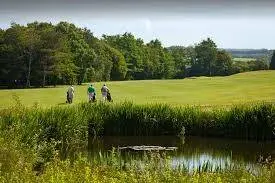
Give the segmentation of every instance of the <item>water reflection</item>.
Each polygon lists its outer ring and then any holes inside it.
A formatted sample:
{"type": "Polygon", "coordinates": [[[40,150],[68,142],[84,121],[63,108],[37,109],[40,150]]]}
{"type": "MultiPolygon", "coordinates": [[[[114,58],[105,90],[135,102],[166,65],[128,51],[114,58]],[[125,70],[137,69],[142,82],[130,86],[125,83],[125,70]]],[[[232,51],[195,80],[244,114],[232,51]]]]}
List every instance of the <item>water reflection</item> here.
{"type": "MultiPolygon", "coordinates": [[[[96,156],[99,151],[106,152],[110,150],[114,147],[145,145],[152,145],[169,147],[173,146],[178,147],[178,151],[166,153],[171,157],[172,167],[187,167],[189,170],[196,169],[207,166],[207,169],[212,170],[217,170],[217,168],[226,168],[237,165],[244,165],[247,169],[254,170],[258,168],[257,160],[261,155],[266,156],[275,156],[275,142],[258,142],[250,141],[234,140],[211,138],[192,137],[182,138],[171,136],[159,136],[143,137],[129,136],[127,137],[103,137],[89,140],[89,151],[91,156],[96,156]]],[[[143,154],[133,152],[129,154],[133,158],[140,158],[143,154]]]]}

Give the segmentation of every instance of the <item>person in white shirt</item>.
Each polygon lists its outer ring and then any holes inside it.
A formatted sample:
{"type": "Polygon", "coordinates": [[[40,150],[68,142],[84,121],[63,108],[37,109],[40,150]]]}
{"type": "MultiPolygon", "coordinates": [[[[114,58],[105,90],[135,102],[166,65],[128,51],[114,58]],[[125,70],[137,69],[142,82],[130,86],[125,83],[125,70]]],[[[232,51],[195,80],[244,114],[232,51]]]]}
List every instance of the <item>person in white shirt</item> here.
{"type": "Polygon", "coordinates": [[[72,103],[73,102],[74,92],[74,88],[72,84],[68,89],[67,92],[68,103],[72,103]]]}
{"type": "Polygon", "coordinates": [[[106,84],[104,84],[101,89],[102,96],[104,101],[106,101],[107,97],[107,93],[109,92],[108,86],[107,88],[106,84]]]}

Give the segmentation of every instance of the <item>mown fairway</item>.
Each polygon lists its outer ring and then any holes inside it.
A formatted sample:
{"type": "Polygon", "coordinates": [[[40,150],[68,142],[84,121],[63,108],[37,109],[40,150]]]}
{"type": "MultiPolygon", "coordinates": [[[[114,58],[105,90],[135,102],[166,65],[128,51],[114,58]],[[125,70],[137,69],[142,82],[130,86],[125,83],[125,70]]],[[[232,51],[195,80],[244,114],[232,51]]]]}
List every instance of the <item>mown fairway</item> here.
{"type": "MultiPolygon", "coordinates": [[[[204,105],[208,106],[217,105],[227,105],[247,102],[268,101],[275,102],[275,71],[262,71],[258,72],[250,72],[224,77],[215,77],[209,78],[207,77],[191,78],[179,80],[158,80],[136,81],[108,82],[106,83],[111,90],[112,95],[115,102],[129,100],[139,104],[146,103],[157,103],[164,102],[175,105],[183,105],[187,104],[194,105],[204,105]]],[[[30,106],[37,103],[39,106],[66,105],[65,101],[67,86],[59,86],[55,88],[33,89],[3,90],[0,91],[1,102],[0,103],[0,108],[4,108],[13,104],[15,104],[15,96],[19,97],[20,102],[30,106]]],[[[77,103],[87,101],[87,84],[83,84],[82,86],[75,86],[75,98],[74,103],[77,103]]],[[[94,83],[97,90],[97,99],[101,99],[100,90],[102,83],[94,83]]]]}

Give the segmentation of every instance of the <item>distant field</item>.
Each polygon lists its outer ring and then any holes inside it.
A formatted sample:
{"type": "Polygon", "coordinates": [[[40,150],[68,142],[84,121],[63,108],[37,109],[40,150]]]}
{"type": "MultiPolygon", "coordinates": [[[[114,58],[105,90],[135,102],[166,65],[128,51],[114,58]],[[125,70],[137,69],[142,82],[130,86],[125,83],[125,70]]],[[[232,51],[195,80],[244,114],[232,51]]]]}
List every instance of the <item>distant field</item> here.
{"type": "MultiPolygon", "coordinates": [[[[256,72],[248,72],[225,77],[203,77],[175,80],[158,80],[136,81],[106,82],[110,89],[115,102],[120,102],[125,100],[129,100],[139,104],[150,103],[167,103],[175,105],[204,105],[208,106],[217,105],[227,105],[245,102],[266,101],[270,101],[275,102],[275,71],[260,71],[256,72]]],[[[1,96],[0,108],[4,108],[11,105],[15,104],[14,98],[18,98],[25,105],[31,106],[37,103],[40,106],[66,105],[65,101],[67,86],[59,86],[55,88],[33,89],[4,90],[0,90],[0,98],[1,96]]],[[[86,92],[88,84],[80,86],[75,86],[75,90],[76,90],[74,103],[77,103],[87,101],[87,96],[86,92]]],[[[95,83],[98,100],[100,97],[99,91],[103,83],[95,83]]]]}
{"type": "Polygon", "coordinates": [[[253,58],[246,58],[237,57],[233,58],[233,61],[241,61],[245,62],[250,61],[254,61],[257,59],[253,58]]]}

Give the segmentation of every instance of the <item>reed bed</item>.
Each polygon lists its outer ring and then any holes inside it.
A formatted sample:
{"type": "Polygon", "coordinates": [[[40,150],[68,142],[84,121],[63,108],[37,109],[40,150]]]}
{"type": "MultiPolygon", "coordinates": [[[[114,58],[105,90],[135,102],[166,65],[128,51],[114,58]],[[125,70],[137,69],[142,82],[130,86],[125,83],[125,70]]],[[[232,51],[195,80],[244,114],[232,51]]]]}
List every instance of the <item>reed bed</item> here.
{"type": "Polygon", "coordinates": [[[172,135],[225,137],[230,138],[250,139],[259,140],[270,140],[275,138],[274,130],[275,124],[275,105],[270,103],[260,103],[245,105],[234,106],[230,108],[215,108],[206,110],[200,107],[192,106],[177,107],[166,104],[137,105],[128,102],[118,104],[96,103],[95,104],[87,103],[66,107],[54,107],[47,109],[37,108],[39,107],[26,108],[22,106],[6,109],[0,111],[1,118],[0,131],[12,131],[15,135],[22,142],[29,145],[37,144],[39,142],[45,141],[49,142],[53,140],[62,146],[70,144],[74,146],[78,144],[86,144],[88,137],[98,136],[102,135],[137,136],[172,135]]]}
{"type": "Polygon", "coordinates": [[[40,108],[36,106],[27,108],[19,104],[14,107],[0,111],[0,182],[7,182],[272,182],[275,178],[275,168],[273,164],[261,167],[257,173],[250,172],[244,167],[233,167],[229,165],[225,168],[212,166],[210,161],[197,167],[192,173],[185,167],[168,167],[169,156],[151,155],[141,163],[133,160],[125,161],[120,154],[113,151],[109,154],[98,154],[98,158],[89,159],[87,155],[80,155],[88,145],[88,138],[104,135],[173,135],[186,136],[190,135],[224,137],[245,139],[268,140],[274,139],[275,105],[270,103],[245,104],[228,108],[219,108],[205,109],[201,107],[193,106],[176,107],[165,104],[136,105],[128,102],[118,104],[106,103],[83,103],[66,107],[40,108]]]}

